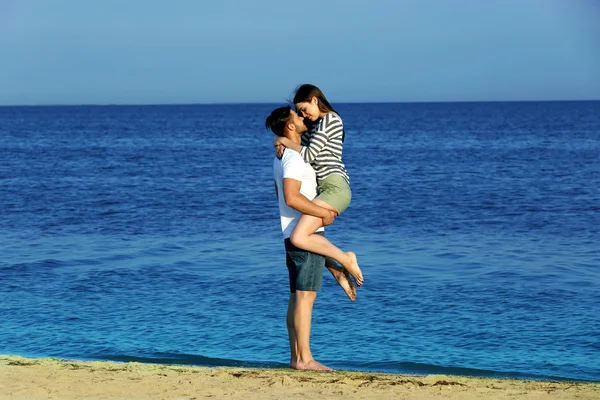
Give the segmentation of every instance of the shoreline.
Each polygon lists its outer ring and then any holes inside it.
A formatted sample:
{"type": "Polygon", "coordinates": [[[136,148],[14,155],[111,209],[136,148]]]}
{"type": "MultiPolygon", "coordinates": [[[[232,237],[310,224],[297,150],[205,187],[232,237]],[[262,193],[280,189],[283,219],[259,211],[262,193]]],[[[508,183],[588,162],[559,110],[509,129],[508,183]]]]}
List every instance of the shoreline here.
{"type": "Polygon", "coordinates": [[[328,373],[282,369],[243,368],[237,367],[205,367],[181,365],[151,364],[131,362],[93,361],[75,361],[52,358],[28,358],[17,356],[0,355],[0,396],[0,400],[36,399],[40,398],[67,399],[89,398],[94,399],[167,399],[234,398],[244,399],[285,398],[297,396],[327,399],[379,399],[383,398],[426,399],[432,398],[473,400],[483,398],[490,399],[577,399],[590,400],[600,398],[600,383],[575,381],[556,381],[433,375],[417,375],[348,371],[328,373]]]}

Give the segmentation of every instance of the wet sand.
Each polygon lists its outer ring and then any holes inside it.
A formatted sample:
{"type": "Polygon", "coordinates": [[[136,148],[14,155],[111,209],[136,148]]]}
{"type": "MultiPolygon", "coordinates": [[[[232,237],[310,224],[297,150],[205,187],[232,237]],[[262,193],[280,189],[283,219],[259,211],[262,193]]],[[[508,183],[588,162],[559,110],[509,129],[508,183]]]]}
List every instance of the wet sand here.
{"type": "Polygon", "coordinates": [[[561,382],[462,377],[434,375],[424,376],[355,372],[323,373],[273,369],[215,368],[133,363],[101,362],[86,362],[49,359],[34,359],[10,356],[0,356],[0,400],[35,399],[178,399],[286,399],[290,398],[327,399],[459,399],[467,400],[522,399],[600,400],[600,383],[561,382]]]}

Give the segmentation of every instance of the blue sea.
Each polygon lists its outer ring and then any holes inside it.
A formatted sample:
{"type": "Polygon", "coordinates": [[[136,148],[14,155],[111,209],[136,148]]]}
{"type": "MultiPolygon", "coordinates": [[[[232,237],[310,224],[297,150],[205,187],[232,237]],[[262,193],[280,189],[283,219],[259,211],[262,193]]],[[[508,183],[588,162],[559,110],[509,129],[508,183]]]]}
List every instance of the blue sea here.
{"type": "MultiPolygon", "coordinates": [[[[273,183],[273,134],[264,129],[264,119],[277,104],[231,105],[0,107],[0,354],[94,360],[134,361],[215,366],[287,367],[289,350],[285,323],[288,289],[285,256],[273,183]]],[[[349,209],[326,231],[329,239],[343,249],[356,252],[366,280],[352,304],[327,272],[314,307],[312,353],[320,361],[336,369],[412,373],[600,381],[600,102],[516,102],[502,103],[335,104],[346,125],[345,159],[354,195],[349,209]]]]}

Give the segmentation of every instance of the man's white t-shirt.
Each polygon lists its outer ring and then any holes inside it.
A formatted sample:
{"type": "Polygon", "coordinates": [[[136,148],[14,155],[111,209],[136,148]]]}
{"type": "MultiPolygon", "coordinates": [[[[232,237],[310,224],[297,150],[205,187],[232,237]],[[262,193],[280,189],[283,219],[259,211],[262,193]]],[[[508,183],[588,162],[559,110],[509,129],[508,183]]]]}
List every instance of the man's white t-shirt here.
{"type": "MultiPolygon", "coordinates": [[[[283,190],[283,182],[284,178],[290,178],[301,182],[301,186],[300,193],[312,201],[317,196],[317,189],[316,174],[310,164],[306,163],[301,155],[297,152],[291,149],[286,149],[281,160],[275,158],[274,163],[274,177],[277,187],[278,199],[282,230],[284,239],[289,238],[302,213],[288,206],[285,201],[283,190]]],[[[324,231],[323,226],[316,231],[324,231]]]]}

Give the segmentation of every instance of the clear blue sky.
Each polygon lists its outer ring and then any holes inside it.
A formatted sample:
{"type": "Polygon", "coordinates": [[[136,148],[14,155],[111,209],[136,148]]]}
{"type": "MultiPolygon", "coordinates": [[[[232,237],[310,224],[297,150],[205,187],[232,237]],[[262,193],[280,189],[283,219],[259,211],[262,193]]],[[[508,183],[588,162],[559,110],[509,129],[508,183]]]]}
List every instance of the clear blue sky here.
{"type": "Polygon", "coordinates": [[[332,102],[401,101],[450,101],[600,99],[600,0],[309,0],[299,1],[261,0],[0,0],[0,104],[110,104],[268,102],[283,102],[298,84],[310,82],[320,86],[332,102]]]}

